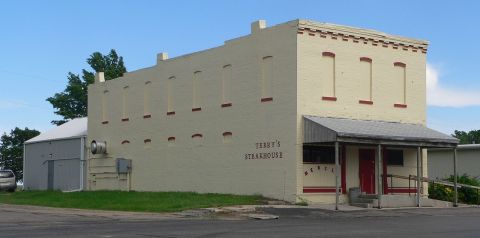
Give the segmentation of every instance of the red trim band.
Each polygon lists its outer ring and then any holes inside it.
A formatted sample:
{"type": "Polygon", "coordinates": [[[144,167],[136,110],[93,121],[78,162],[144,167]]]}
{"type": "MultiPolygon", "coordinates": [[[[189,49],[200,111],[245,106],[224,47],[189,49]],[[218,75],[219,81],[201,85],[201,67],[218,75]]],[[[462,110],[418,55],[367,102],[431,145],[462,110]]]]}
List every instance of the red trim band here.
{"type": "Polygon", "coordinates": [[[225,103],[221,104],[221,106],[222,108],[227,107],[231,107],[232,105],[232,103],[225,103]]]}
{"type": "Polygon", "coordinates": [[[151,118],[151,115],[149,113],[148,115],[144,115],[143,117],[144,119],[149,118],[151,118]]]}
{"type": "Polygon", "coordinates": [[[323,51],[322,56],[332,57],[335,57],[335,54],[331,52],[324,52],[323,51]]]}
{"type": "Polygon", "coordinates": [[[369,100],[359,100],[359,104],[362,104],[373,105],[373,101],[369,100]]]}
{"type": "Polygon", "coordinates": [[[372,61],[372,59],[367,57],[360,57],[360,61],[363,62],[367,62],[371,63],[372,61]]]}
{"type": "Polygon", "coordinates": [[[396,103],[395,102],[394,107],[399,108],[407,108],[407,105],[406,104],[402,104],[396,103]]]}
{"type": "Polygon", "coordinates": [[[266,102],[273,101],[273,97],[269,97],[265,98],[261,98],[261,102],[266,102]]]}
{"type": "Polygon", "coordinates": [[[326,96],[322,96],[322,100],[327,101],[337,101],[337,97],[326,96]]]}
{"type": "Polygon", "coordinates": [[[171,112],[167,112],[167,115],[175,115],[175,111],[169,111],[171,112]]]}
{"type": "Polygon", "coordinates": [[[203,138],[203,135],[201,134],[196,133],[198,134],[194,134],[190,137],[194,138],[197,137],[203,138]]]}
{"type": "Polygon", "coordinates": [[[121,121],[124,122],[129,121],[129,118],[122,118],[121,121]]]}
{"type": "Polygon", "coordinates": [[[200,108],[202,107],[198,107],[196,108],[192,108],[192,112],[199,111],[203,110],[200,108]]]}
{"type": "Polygon", "coordinates": [[[406,64],[401,62],[394,62],[394,64],[393,62],[394,66],[402,67],[406,67],[406,64]]]}

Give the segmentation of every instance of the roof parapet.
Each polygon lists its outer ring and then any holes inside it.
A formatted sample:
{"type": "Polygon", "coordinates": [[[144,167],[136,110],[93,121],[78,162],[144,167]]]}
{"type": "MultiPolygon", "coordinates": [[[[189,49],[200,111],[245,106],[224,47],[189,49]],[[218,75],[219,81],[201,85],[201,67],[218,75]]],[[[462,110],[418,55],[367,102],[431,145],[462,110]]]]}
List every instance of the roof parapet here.
{"type": "Polygon", "coordinates": [[[258,20],[252,23],[251,24],[251,34],[252,34],[256,33],[265,28],[266,28],[267,25],[266,20],[258,20]]]}
{"type": "Polygon", "coordinates": [[[95,83],[101,83],[105,82],[104,72],[96,72],[95,77],[95,83]]]}
{"type": "Polygon", "coordinates": [[[168,53],[166,52],[162,52],[158,54],[157,55],[157,65],[161,63],[162,61],[166,61],[169,57],[168,58],[168,53]]]}

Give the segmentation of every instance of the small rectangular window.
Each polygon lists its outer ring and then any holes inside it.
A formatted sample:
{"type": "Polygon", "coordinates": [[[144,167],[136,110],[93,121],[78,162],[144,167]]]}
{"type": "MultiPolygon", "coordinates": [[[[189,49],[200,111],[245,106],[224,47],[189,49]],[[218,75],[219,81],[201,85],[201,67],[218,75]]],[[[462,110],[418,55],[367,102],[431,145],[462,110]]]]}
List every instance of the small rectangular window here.
{"type": "Polygon", "coordinates": [[[399,166],[403,166],[404,164],[404,159],[403,150],[386,150],[386,153],[387,165],[399,166]]]}
{"type": "Polygon", "coordinates": [[[335,164],[335,148],[330,146],[304,146],[303,149],[303,163],[307,163],[326,164],[335,164]]]}

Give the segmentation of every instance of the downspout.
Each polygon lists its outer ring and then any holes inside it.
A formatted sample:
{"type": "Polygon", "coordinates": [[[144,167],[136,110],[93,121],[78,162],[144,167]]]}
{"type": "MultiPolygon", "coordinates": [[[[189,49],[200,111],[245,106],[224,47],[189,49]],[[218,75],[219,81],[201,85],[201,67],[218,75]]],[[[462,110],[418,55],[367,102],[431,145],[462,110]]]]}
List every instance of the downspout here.
{"type": "Polygon", "coordinates": [[[24,142],[23,147],[23,166],[22,170],[23,176],[22,180],[23,186],[22,190],[25,190],[25,166],[26,168],[25,164],[26,152],[26,147],[24,142]]]}
{"type": "Polygon", "coordinates": [[[80,149],[81,147],[80,154],[80,186],[79,190],[82,191],[84,190],[84,184],[85,160],[85,137],[81,137],[81,142],[80,149]]]}

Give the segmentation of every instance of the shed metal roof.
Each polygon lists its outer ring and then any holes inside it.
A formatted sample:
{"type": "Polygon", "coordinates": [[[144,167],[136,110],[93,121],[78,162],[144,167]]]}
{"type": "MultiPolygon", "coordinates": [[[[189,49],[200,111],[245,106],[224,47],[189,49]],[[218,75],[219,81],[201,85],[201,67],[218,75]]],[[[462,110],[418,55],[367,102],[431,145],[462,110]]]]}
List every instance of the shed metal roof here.
{"type": "Polygon", "coordinates": [[[304,116],[304,143],[317,143],[336,142],[359,143],[410,146],[435,147],[456,147],[459,142],[459,140],[450,136],[418,124],[367,120],[362,120],[339,118],[312,116],[304,116]]]}
{"type": "Polygon", "coordinates": [[[88,121],[87,116],[83,118],[79,118],[73,119],[59,126],[45,132],[25,142],[25,144],[35,143],[40,142],[47,141],[64,139],[73,138],[77,138],[87,136],[87,127],[88,121]]]}

